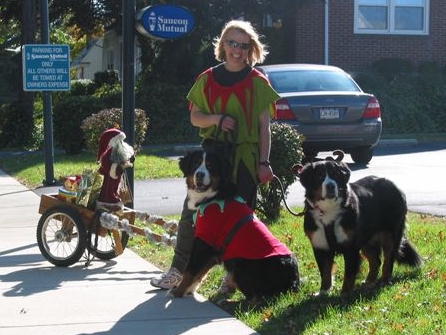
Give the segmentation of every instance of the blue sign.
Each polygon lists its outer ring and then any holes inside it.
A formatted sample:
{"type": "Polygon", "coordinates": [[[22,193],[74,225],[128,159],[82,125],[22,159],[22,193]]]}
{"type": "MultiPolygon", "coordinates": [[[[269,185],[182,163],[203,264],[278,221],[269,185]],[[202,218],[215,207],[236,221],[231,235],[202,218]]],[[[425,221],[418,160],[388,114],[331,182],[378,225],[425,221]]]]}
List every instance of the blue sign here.
{"type": "Polygon", "coordinates": [[[44,44],[31,44],[22,46],[23,70],[23,89],[26,91],[61,91],[70,90],[70,50],[68,45],[44,44]]]}
{"type": "Polygon", "coordinates": [[[193,14],[187,9],[183,7],[170,5],[153,5],[145,8],[138,12],[136,20],[136,29],[142,34],[153,38],[164,39],[176,39],[191,32],[195,26],[195,20],[193,14]]]}

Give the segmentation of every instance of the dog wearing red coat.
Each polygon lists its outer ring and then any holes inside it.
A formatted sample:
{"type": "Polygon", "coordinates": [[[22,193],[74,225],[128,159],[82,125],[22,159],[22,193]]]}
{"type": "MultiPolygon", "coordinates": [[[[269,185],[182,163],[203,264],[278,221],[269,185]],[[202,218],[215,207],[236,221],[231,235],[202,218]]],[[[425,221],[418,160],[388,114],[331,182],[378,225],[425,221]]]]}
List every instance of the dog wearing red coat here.
{"type": "Polygon", "coordinates": [[[180,297],[193,293],[209,270],[218,263],[222,263],[230,276],[232,282],[245,296],[250,301],[274,295],[291,290],[297,290],[299,283],[298,263],[296,258],[286,246],[273,236],[266,226],[255,215],[242,199],[236,195],[236,188],[231,179],[231,172],[228,166],[215,154],[199,150],[188,154],[180,160],[180,168],[185,175],[188,192],[188,207],[196,210],[196,230],[191,255],[182,280],[178,287],[171,290],[171,294],[176,297],[180,297]]]}

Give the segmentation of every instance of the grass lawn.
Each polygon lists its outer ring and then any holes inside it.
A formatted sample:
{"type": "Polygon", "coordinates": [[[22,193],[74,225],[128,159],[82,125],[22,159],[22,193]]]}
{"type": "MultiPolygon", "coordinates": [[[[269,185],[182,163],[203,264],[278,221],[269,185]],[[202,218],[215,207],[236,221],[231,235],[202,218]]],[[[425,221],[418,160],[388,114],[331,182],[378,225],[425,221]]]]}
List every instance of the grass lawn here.
{"type": "MultiPolygon", "coordinates": [[[[281,219],[269,226],[274,234],[291,248],[299,260],[299,268],[302,284],[299,292],[286,294],[256,306],[248,306],[239,292],[228,302],[220,302],[216,292],[223,275],[222,266],[215,267],[200,288],[199,292],[261,334],[318,334],[322,335],[393,334],[446,334],[446,264],[445,257],[446,235],[446,219],[416,214],[408,214],[408,236],[425,260],[424,266],[419,271],[402,266],[395,265],[393,285],[378,289],[368,290],[359,287],[360,282],[364,280],[367,266],[364,262],[357,283],[358,287],[350,297],[343,297],[339,295],[342,282],[343,262],[341,258],[336,258],[338,267],[335,277],[335,288],[329,296],[314,298],[313,293],[318,291],[320,283],[319,275],[309,241],[304,235],[302,218],[296,218],[282,211],[281,219]]],[[[0,167],[29,187],[40,186],[44,177],[44,161],[42,153],[26,153],[26,154],[3,156],[0,161],[0,167]]],[[[156,156],[152,151],[139,153],[136,161],[135,172],[135,179],[171,177],[181,177],[177,162],[156,156]]],[[[169,268],[174,249],[153,244],[140,237],[135,237],[130,242],[129,246],[140,255],[163,269],[169,268]]],[[[97,169],[93,154],[84,153],[75,156],[55,155],[55,179],[65,176],[79,174],[85,169],[97,169]]]]}
{"type": "MultiPolygon", "coordinates": [[[[0,159],[0,167],[22,183],[31,188],[41,186],[42,182],[45,178],[45,166],[44,157],[42,152],[27,152],[25,153],[5,156],[0,159]]],[[[170,159],[157,156],[152,152],[148,150],[144,150],[139,153],[135,162],[135,179],[150,179],[176,177],[181,177],[182,175],[178,167],[178,162],[170,159]]],[[[81,154],[73,155],[59,154],[55,154],[54,161],[54,176],[57,181],[66,176],[80,174],[86,169],[98,169],[95,155],[88,152],[82,152],[81,154]]]]}
{"type": "MultiPolygon", "coordinates": [[[[257,306],[250,306],[245,303],[242,295],[238,292],[230,302],[220,302],[216,294],[223,272],[222,266],[215,267],[200,288],[199,292],[261,334],[301,334],[340,335],[353,334],[446,334],[446,263],[445,258],[446,232],[446,219],[416,214],[408,214],[408,236],[423,257],[425,263],[419,271],[400,265],[395,265],[393,285],[378,289],[370,290],[360,288],[360,282],[365,279],[367,263],[363,262],[357,288],[350,297],[340,297],[340,288],[342,284],[343,262],[341,257],[336,258],[337,267],[334,290],[329,296],[321,297],[311,296],[319,288],[320,278],[310,244],[303,232],[303,222],[301,218],[296,218],[283,211],[279,221],[269,226],[274,234],[289,246],[299,259],[299,268],[302,284],[299,292],[286,294],[257,306]]],[[[168,268],[173,254],[173,249],[148,243],[138,236],[130,242],[131,248],[144,258],[164,269],[168,268]]]]}

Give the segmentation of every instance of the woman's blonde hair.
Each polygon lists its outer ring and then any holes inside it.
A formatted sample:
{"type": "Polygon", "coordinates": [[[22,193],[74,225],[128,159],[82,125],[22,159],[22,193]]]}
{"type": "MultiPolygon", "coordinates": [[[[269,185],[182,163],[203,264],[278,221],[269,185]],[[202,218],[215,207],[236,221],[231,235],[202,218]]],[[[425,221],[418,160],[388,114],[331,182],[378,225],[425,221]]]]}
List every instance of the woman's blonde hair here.
{"type": "Polygon", "coordinates": [[[214,44],[214,52],[215,58],[219,61],[225,61],[225,52],[223,47],[226,37],[227,33],[231,30],[237,30],[242,33],[246,34],[250,37],[250,41],[251,47],[248,54],[248,64],[252,66],[258,63],[263,63],[268,53],[264,44],[260,42],[258,33],[255,30],[251,23],[247,21],[237,20],[232,20],[226,23],[220,35],[214,39],[213,46],[214,44]]]}

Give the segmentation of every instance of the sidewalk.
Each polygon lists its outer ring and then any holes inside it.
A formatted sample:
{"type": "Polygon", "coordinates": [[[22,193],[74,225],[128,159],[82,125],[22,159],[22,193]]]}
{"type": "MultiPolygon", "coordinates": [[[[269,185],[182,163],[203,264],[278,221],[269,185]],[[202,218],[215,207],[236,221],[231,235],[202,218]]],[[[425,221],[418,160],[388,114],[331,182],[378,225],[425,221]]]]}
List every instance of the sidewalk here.
{"type": "Polygon", "coordinates": [[[161,335],[188,334],[238,334],[256,334],[253,330],[200,296],[172,299],[163,291],[150,287],[149,279],[161,271],[126,248],[124,254],[109,262],[95,260],[87,269],[82,262],[67,268],[58,268],[46,261],[41,255],[36,242],[36,228],[39,218],[38,209],[40,198],[15,180],[0,170],[0,335],[13,335],[40,334],[44,335],[97,334],[136,335],[140,334],[161,335]]]}

